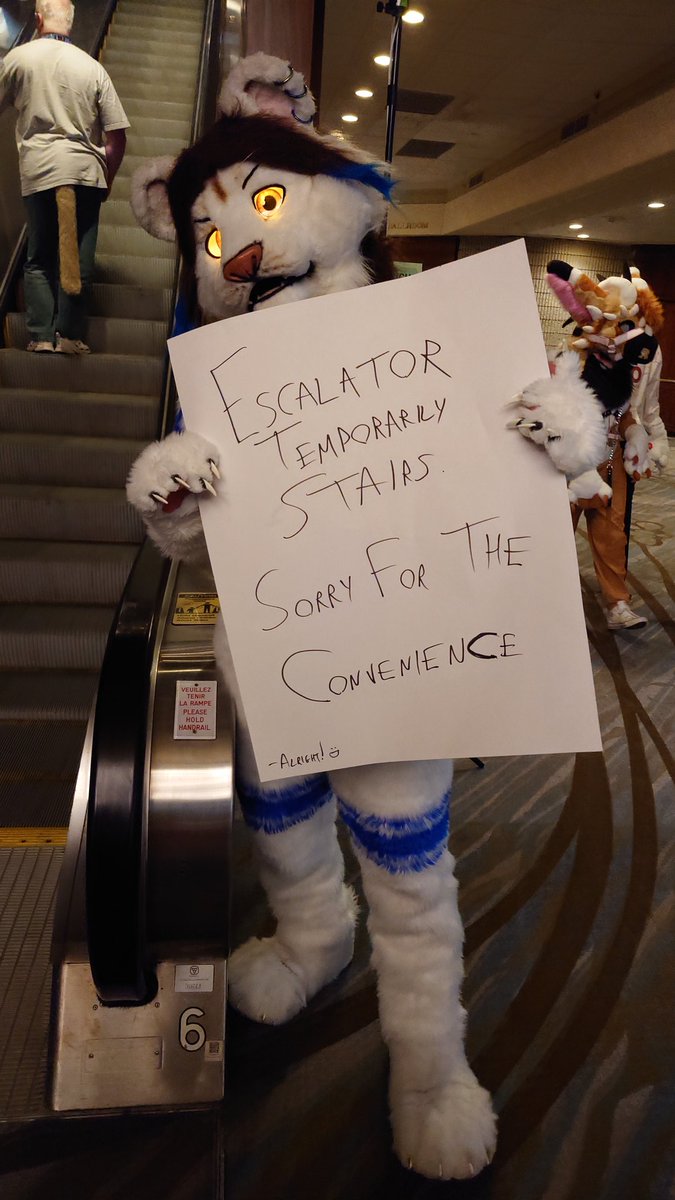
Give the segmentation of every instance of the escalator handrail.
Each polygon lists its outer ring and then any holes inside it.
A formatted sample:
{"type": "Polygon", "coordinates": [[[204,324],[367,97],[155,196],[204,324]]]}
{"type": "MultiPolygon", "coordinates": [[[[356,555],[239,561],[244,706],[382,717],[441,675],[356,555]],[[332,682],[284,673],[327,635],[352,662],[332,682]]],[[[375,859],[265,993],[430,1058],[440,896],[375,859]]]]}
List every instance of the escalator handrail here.
{"type": "MultiPolygon", "coordinates": [[[[157,984],[146,941],[147,795],[148,716],[151,706],[153,663],[170,568],[148,540],[140,550],[126,586],[109,638],[100,677],[92,739],[91,776],[87,823],[86,895],[88,952],[96,991],[104,1004],[141,1005],[150,999],[157,984]]],[[[205,10],[193,134],[197,135],[208,116],[204,99],[209,88],[215,95],[212,73],[217,65],[220,17],[220,0],[208,0],[205,10]]],[[[173,418],[174,386],[167,359],[163,397],[163,433],[173,418]]]]}

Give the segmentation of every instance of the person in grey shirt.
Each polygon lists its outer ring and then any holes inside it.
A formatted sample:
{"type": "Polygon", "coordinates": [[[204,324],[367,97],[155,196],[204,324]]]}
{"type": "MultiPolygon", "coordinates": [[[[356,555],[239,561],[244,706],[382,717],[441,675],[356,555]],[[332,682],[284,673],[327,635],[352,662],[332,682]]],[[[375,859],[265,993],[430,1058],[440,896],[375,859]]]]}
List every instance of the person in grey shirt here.
{"type": "Polygon", "coordinates": [[[124,154],[129,123],[109,76],[99,63],[70,41],[75,6],[68,0],[36,0],[37,38],[10,51],[0,65],[0,107],[11,101],[18,112],[16,131],[22,194],[27,212],[28,244],[24,276],[27,323],[31,339],[27,349],[39,352],[86,353],[87,290],[93,273],[100,207],[109,191],[124,154]]]}

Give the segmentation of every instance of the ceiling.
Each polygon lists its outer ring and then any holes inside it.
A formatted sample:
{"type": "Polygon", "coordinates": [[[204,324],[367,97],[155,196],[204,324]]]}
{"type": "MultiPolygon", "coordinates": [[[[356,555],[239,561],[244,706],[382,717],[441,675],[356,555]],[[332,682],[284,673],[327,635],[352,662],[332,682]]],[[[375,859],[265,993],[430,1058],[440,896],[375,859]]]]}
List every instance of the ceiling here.
{"type": "MultiPolygon", "coordinates": [[[[675,0],[651,0],[642,6],[631,0],[585,0],[585,4],[564,6],[552,0],[410,0],[426,16],[422,25],[403,25],[399,88],[424,95],[404,98],[407,111],[397,112],[394,166],[398,199],[408,215],[419,205],[432,206],[437,218],[427,231],[570,237],[569,223],[579,221],[592,240],[626,243],[675,243],[675,71],[675,0]],[[653,199],[666,203],[659,211],[646,208],[653,199]],[[453,143],[449,149],[424,143],[453,143]]],[[[393,21],[377,11],[375,0],[326,0],[319,124],[322,130],[340,130],[375,157],[384,157],[387,70],[372,63],[375,53],[388,53],[393,21]],[[372,88],[371,100],[354,96],[357,87],[372,88]],[[356,124],[342,122],[345,112],[359,116],[356,124]]]]}

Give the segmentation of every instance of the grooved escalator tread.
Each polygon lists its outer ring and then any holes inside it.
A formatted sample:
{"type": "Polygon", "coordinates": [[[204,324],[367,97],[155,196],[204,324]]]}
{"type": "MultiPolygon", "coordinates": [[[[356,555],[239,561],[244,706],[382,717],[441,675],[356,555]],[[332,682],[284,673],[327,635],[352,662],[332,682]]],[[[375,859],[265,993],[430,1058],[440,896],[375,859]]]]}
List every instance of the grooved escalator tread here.
{"type": "Polygon", "coordinates": [[[70,670],[39,671],[0,671],[0,721],[54,721],[83,722],[88,720],[98,681],[98,671],[70,670]]]}
{"type": "MultiPolygon", "coordinates": [[[[136,283],[95,282],[91,285],[90,302],[90,316],[118,317],[127,319],[148,320],[162,320],[168,332],[171,317],[171,298],[172,294],[170,286],[146,286],[136,283]]],[[[120,200],[119,203],[129,209],[128,201],[120,200]]]]}
{"type": "Polygon", "coordinates": [[[51,392],[45,404],[45,391],[40,389],[0,388],[0,428],[4,433],[23,432],[61,435],[65,429],[72,436],[111,437],[150,440],[157,434],[157,398],[149,395],[79,392],[51,392]]]}
{"type": "Polygon", "coordinates": [[[9,483],[22,484],[51,484],[58,486],[66,481],[70,486],[111,488],[124,487],[131,465],[144,447],[145,442],[125,439],[88,437],[19,432],[4,434],[0,441],[0,476],[9,483]]]}
{"type": "Polygon", "coordinates": [[[129,393],[159,395],[163,374],[163,361],[157,357],[136,355],[116,355],[107,353],[76,356],[60,354],[37,354],[10,348],[0,350],[0,387],[43,388],[47,391],[61,389],[79,391],[129,393]]]}
{"type": "Polygon", "coordinates": [[[26,605],[0,605],[0,671],[71,670],[97,671],[100,667],[115,610],[112,606],[58,605],[45,603],[26,605]]]}
{"type": "Polygon", "coordinates": [[[138,550],[136,545],[28,540],[0,541],[0,602],[7,604],[45,603],[115,605],[121,595],[138,550]]]}
{"type": "Polygon", "coordinates": [[[92,542],[139,543],[143,540],[144,532],[140,517],[128,502],[124,488],[88,488],[9,484],[0,484],[0,537],[23,539],[37,538],[64,541],[92,542]]]}
{"type": "MultiPolygon", "coordinates": [[[[98,316],[89,318],[86,335],[87,342],[92,352],[97,354],[134,355],[160,357],[166,353],[166,322],[159,320],[138,320],[120,317],[98,316]]],[[[25,312],[9,313],[5,319],[6,346],[25,350],[31,336],[27,329],[25,312]]],[[[117,231],[109,227],[111,240],[117,231]]],[[[125,230],[127,236],[131,231],[125,230]]]]}

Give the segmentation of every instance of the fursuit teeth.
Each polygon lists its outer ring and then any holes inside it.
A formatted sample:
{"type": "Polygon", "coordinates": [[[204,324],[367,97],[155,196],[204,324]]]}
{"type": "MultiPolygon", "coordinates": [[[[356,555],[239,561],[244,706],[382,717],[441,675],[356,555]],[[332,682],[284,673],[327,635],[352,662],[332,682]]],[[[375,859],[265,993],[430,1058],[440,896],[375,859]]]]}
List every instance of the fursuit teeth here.
{"type": "Polygon", "coordinates": [[[388,818],[365,814],[338,798],[338,807],[340,815],[350,831],[356,845],[377,866],[394,875],[417,873],[435,865],[440,859],[447,846],[449,834],[449,815],[450,791],[440,801],[426,812],[414,817],[388,818]]]}
{"type": "Polygon", "coordinates": [[[267,834],[280,833],[311,818],[324,805],[334,799],[328,776],[324,773],[311,776],[296,783],[289,782],[288,786],[276,789],[257,788],[251,785],[239,785],[238,792],[242,812],[247,825],[255,831],[262,831],[267,834]]]}

